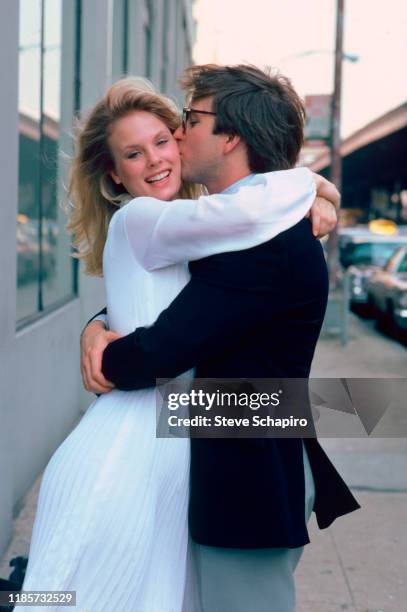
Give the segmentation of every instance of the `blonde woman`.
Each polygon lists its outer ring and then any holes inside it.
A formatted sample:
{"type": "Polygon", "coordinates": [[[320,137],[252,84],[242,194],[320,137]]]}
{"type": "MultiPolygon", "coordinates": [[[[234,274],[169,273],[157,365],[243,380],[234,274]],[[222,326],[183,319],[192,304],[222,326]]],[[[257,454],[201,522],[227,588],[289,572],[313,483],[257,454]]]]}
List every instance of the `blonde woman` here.
{"type": "MultiPolygon", "coordinates": [[[[136,79],[124,79],[114,84],[94,107],[78,132],[70,184],[70,229],[79,255],[88,273],[105,276],[109,326],[113,335],[124,335],[141,325],[150,325],[186,285],[189,275],[186,262],[219,252],[244,249],[265,241],[304,218],[313,204],[316,191],[313,176],[305,168],[262,175],[233,195],[202,195],[197,201],[198,187],[182,183],[180,155],[173,134],[180,122],[178,110],[170,100],[155,93],[149,85],[136,79]]],[[[187,583],[189,439],[156,439],[155,390],[123,392],[115,389],[95,400],[79,424],[52,457],[44,474],[34,528],[24,590],[76,591],[76,609],[109,612],[127,611],[140,612],[194,612],[200,608],[187,583]]],[[[47,609],[58,610],[58,603],[47,609]]]]}

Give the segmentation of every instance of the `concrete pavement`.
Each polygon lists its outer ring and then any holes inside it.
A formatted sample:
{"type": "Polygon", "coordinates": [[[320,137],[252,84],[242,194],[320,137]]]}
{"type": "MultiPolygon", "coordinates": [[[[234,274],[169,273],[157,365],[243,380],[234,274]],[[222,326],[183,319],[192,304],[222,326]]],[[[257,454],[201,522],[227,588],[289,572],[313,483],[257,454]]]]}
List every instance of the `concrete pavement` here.
{"type": "Polygon", "coordinates": [[[377,492],[354,492],[362,507],[361,509],[336,521],[329,529],[318,530],[314,517],[311,522],[310,533],[311,544],[307,546],[296,572],[297,594],[297,612],[402,612],[407,610],[407,493],[383,493],[377,492]]]}
{"type": "Polygon", "coordinates": [[[361,319],[351,313],[349,320],[349,341],[346,346],[342,346],[337,336],[326,334],[320,338],[314,358],[311,374],[312,378],[327,377],[394,378],[407,376],[407,352],[406,347],[377,331],[373,321],[361,319]]]}
{"type": "MultiPolygon", "coordinates": [[[[352,489],[362,508],[358,511],[337,520],[329,529],[319,531],[314,516],[310,523],[311,544],[307,546],[296,572],[297,594],[297,612],[405,612],[407,608],[407,441],[403,438],[328,438],[320,440],[335,465],[352,489]]],[[[338,338],[325,336],[319,341],[311,373],[315,377],[368,377],[387,378],[407,376],[407,349],[400,344],[376,332],[373,322],[361,320],[351,314],[350,325],[350,339],[347,346],[342,347],[338,338]]],[[[407,397],[405,408],[407,416],[407,397]]]]}

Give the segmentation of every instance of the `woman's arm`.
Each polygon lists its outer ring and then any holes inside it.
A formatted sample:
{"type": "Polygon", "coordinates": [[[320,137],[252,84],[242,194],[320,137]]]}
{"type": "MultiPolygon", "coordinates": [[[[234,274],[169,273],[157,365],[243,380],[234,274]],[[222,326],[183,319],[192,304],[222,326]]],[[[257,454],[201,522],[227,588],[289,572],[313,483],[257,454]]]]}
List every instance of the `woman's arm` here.
{"type": "Polygon", "coordinates": [[[160,268],[179,262],[200,259],[217,253],[247,249],[267,241],[299,222],[309,211],[315,199],[316,187],[313,175],[307,168],[297,168],[291,170],[255,175],[249,184],[239,188],[237,192],[230,194],[217,194],[202,196],[197,200],[177,200],[168,202],[146,197],[137,198],[125,205],[119,214],[124,216],[125,229],[137,260],[148,270],[160,268]]]}

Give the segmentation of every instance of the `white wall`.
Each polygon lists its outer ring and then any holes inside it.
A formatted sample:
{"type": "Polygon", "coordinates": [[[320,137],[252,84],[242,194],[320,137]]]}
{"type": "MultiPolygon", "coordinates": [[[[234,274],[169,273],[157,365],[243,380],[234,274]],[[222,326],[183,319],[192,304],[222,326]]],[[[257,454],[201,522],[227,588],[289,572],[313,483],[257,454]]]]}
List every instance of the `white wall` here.
{"type": "Polygon", "coordinates": [[[17,46],[18,34],[18,8],[13,0],[4,0],[1,7],[7,17],[0,20],[0,40],[9,53],[0,53],[0,72],[2,85],[2,94],[0,98],[0,166],[0,183],[2,187],[0,193],[0,296],[0,417],[0,551],[6,544],[11,525],[13,502],[13,464],[15,460],[11,433],[15,426],[12,418],[13,404],[10,381],[16,382],[16,373],[11,377],[9,357],[14,347],[15,312],[16,306],[16,221],[18,184],[17,169],[18,137],[16,128],[18,119],[17,106],[17,72],[18,50],[17,46]]]}

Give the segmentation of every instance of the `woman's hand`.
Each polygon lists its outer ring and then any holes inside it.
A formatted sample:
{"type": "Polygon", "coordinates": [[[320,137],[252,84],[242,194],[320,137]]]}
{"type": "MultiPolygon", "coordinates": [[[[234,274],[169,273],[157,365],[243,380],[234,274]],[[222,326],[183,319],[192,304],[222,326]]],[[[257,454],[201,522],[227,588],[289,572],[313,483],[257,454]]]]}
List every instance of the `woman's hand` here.
{"type": "Polygon", "coordinates": [[[335,185],[320,175],[313,173],[317,191],[315,200],[312,206],[309,214],[312,224],[312,229],[313,233],[316,237],[320,238],[330,233],[335,227],[337,223],[337,212],[340,207],[340,194],[335,185]]]}
{"type": "Polygon", "coordinates": [[[81,372],[84,386],[90,392],[98,394],[107,393],[113,389],[114,385],[103,376],[102,369],[102,362],[103,352],[108,344],[121,337],[120,335],[114,332],[106,330],[102,321],[97,320],[90,323],[83,332],[81,338],[81,372]]]}

